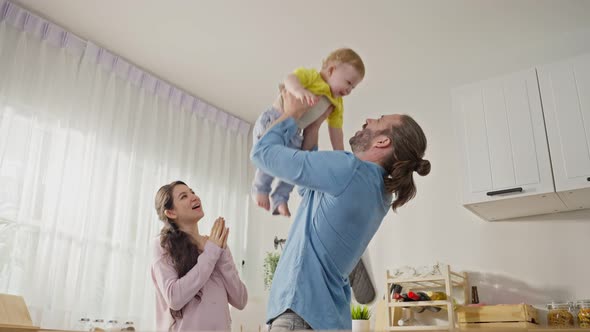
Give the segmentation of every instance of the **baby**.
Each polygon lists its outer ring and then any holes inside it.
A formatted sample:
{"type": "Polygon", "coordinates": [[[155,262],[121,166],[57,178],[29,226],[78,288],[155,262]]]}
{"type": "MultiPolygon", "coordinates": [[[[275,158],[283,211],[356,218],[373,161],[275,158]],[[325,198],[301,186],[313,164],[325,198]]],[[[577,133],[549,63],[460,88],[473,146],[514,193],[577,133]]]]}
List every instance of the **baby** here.
{"type": "MultiPolygon", "coordinates": [[[[320,72],[314,69],[298,68],[292,74],[288,75],[283,84],[285,89],[299,100],[311,106],[315,105],[323,97],[327,98],[330,104],[325,111],[330,112],[327,118],[330,140],[334,150],[344,150],[343,131],[343,102],[342,97],[349,95],[354,88],[361,82],[365,74],[365,68],[362,60],[356,52],[348,48],[342,48],[334,51],[324,60],[320,72]]],[[[267,210],[271,210],[271,201],[273,216],[278,214],[289,217],[290,213],[287,203],[294,185],[279,180],[272,194],[271,189],[273,177],[257,169],[252,186],[252,196],[257,205],[267,210]]],[[[255,144],[283,112],[280,95],[270,108],[261,114],[255,123],[253,135],[255,144]]],[[[318,144],[319,126],[308,126],[314,130],[299,130],[290,141],[289,147],[305,150],[311,150],[318,144]]],[[[324,115],[317,121],[323,121],[324,115]]]]}

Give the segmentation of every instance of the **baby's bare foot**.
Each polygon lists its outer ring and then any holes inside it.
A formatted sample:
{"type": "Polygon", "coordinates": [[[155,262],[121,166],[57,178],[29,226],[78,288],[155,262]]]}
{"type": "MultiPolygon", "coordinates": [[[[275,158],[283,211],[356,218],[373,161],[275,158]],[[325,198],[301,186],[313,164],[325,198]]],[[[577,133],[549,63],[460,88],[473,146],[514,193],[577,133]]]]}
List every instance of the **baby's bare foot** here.
{"type": "Polygon", "coordinates": [[[254,200],[259,207],[263,208],[268,211],[269,209],[270,211],[270,202],[268,194],[258,193],[253,196],[254,200]]]}
{"type": "Polygon", "coordinates": [[[291,215],[288,206],[286,202],[285,202],[278,205],[277,209],[280,215],[288,217],[292,216],[291,215]]]}

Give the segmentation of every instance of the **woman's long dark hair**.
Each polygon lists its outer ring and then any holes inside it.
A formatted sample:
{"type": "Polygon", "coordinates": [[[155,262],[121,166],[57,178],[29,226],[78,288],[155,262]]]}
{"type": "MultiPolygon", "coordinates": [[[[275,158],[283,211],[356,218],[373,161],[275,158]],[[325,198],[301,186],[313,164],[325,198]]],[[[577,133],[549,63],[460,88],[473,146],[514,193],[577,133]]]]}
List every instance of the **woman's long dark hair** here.
{"type": "MultiPolygon", "coordinates": [[[[175,181],[161,187],[158,191],[155,198],[155,208],[159,218],[164,224],[160,234],[160,244],[164,251],[171,261],[179,277],[180,278],[187,274],[197,263],[199,255],[196,244],[192,242],[190,236],[186,233],[179,229],[177,224],[166,216],[165,211],[174,208],[173,189],[178,185],[187,185],[181,181],[175,181]]],[[[177,318],[182,317],[182,311],[175,311],[171,309],[172,315],[177,318]]]]}
{"type": "Polygon", "coordinates": [[[417,190],[414,182],[413,175],[414,171],[422,176],[426,176],[431,171],[431,163],[423,158],[427,145],[426,137],[420,126],[416,123],[414,119],[407,115],[402,115],[402,119],[401,123],[394,125],[391,129],[381,133],[387,136],[392,140],[393,150],[389,159],[385,163],[385,168],[389,174],[384,178],[385,188],[387,192],[395,194],[395,199],[392,205],[392,210],[394,211],[415,197],[417,190]]]}

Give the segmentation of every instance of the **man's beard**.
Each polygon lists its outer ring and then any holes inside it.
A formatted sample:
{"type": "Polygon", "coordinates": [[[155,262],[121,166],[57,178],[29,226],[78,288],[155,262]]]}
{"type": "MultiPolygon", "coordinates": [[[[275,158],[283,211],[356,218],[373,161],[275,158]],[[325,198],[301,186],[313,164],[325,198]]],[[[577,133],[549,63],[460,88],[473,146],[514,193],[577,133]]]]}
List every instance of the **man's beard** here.
{"type": "Polygon", "coordinates": [[[371,142],[375,136],[373,132],[369,129],[365,128],[358,133],[354,136],[350,138],[349,143],[351,147],[353,153],[363,152],[369,150],[371,142]]]}

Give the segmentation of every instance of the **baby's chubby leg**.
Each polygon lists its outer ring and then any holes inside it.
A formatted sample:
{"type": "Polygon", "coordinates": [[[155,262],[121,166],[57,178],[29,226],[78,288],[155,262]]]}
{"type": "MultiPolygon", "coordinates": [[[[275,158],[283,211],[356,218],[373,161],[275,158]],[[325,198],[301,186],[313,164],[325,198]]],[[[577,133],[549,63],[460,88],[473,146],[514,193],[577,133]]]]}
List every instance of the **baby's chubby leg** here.
{"type": "MultiPolygon", "coordinates": [[[[291,193],[294,187],[294,185],[284,181],[278,180],[276,186],[271,195],[271,201],[272,205],[271,210],[273,215],[280,215],[290,217],[291,215],[288,205],[288,201],[291,193]]],[[[287,146],[294,149],[301,149],[302,143],[304,139],[300,131],[292,137],[287,146]]]]}
{"type": "MultiPolygon", "coordinates": [[[[274,179],[272,176],[265,173],[258,169],[257,169],[252,183],[251,194],[253,200],[258,206],[263,208],[268,211],[271,206],[269,196],[270,191],[271,193],[271,186],[274,179]]],[[[261,114],[255,122],[253,130],[253,145],[257,144],[258,140],[263,136],[266,131],[282,113],[281,111],[273,107],[271,107],[261,114]]]]}
{"type": "Polygon", "coordinates": [[[292,216],[291,215],[287,203],[289,199],[290,194],[294,187],[292,184],[282,181],[278,181],[277,185],[271,195],[272,205],[272,215],[280,215],[288,217],[292,216]]]}
{"type": "Polygon", "coordinates": [[[271,185],[273,181],[273,177],[265,173],[258,169],[257,168],[252,185],[251,194],[252,192],[252,198],[257,205],[262,208],[266,210],[270,210],[270,203],[269,194],[271,190],[271,185]]]}

